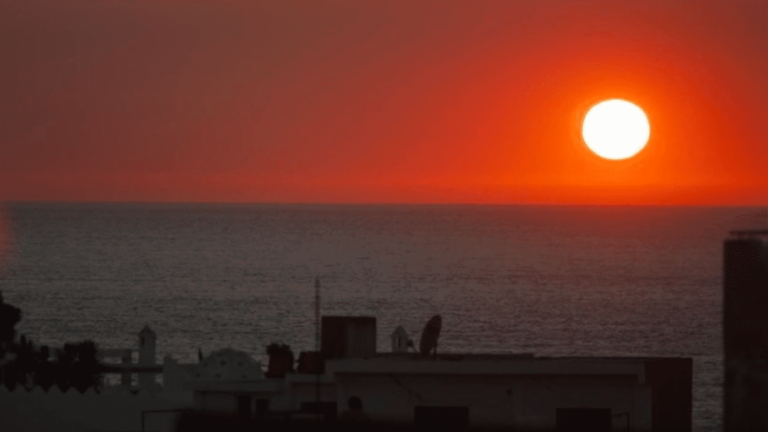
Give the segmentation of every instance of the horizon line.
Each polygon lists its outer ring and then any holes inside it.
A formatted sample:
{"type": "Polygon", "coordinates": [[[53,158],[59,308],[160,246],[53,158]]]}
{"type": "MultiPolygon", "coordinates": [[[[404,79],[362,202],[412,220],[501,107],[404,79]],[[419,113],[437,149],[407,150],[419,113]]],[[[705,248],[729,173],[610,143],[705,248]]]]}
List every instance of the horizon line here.
{"type": "Polygon", "coordinates": [[[71,205],[209,205],[236,206],[328,206],[415,206],[454,207],[458,206],[469,207],[680,207],[703,208],[767,208],[767,204],[679,204],[649,203],[571,203],[549,202],[531,202],[527,203],[519,202],[427,202],[349,202],[345,201],[333,202],[270,201],[143,201],[121,200],[21,200],[0,200],[0,208],[7,205],[30,204],[71,205]]]}

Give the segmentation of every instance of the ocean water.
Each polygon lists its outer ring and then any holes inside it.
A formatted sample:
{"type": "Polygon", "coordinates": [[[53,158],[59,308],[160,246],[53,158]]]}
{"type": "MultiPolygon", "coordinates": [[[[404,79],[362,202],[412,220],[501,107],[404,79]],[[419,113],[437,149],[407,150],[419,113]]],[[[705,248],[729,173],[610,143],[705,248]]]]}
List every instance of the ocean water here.
{"type": "Polygon", "coordinates": [[[314,348],[314,277],[321,279],[321,314],[377,316],[378,350],[389,351],[389,334],[400,324],[417,340],[423,325],[435,313],[443,316],[440,352],[534,353],[541,356],[682,356],[694,358],[694,430],[720,431],[722,412],[722,243],[729,229],[765,227],[768,215],[762,208],[668,207],[425,206],[93,204],[23,204],[6,204],[0,214],[0,287],[5,301],[22,308],[23,319],[16,329],[38,344],[56,345],[92,338],[100,348],[136,347],[138,331],[147,324],[158,333],[158,361],[168,354],[185,363],[196,361],[198,347],[205,353],[227,346],[243,350],[264,362],[266,345],[272,342],[288,343],[296,352],[314,348]]]}

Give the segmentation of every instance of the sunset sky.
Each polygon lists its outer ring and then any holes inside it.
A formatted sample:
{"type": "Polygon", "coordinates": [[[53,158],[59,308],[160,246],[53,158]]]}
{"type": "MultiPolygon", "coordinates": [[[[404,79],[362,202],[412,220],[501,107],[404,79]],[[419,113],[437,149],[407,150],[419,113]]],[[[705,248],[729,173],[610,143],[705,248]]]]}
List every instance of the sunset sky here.
{"type": "Polygon", "coordinates": [[[590,0],[417,1],[303,0],[0,0],[0,200],[234,202],[476,203],[768,205],[768,1],[590,0]],[[646,148],[635,157],[619,161],[603,160],[587,149],[580,136],[581,122],[589,106],[608,98],[623,98],[643,107],[651,123],[651,138],[646,148]]]}

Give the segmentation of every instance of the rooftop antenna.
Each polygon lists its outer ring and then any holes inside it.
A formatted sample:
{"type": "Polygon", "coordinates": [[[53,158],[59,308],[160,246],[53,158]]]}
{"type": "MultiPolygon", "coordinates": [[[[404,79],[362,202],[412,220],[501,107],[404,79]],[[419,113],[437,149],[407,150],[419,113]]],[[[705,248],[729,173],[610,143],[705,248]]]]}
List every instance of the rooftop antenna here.
{"type": "Polygon", "coordinates": [[[440,334],[442,323],[442,319],[440,315],[435,315],[426,324],[422,332],[419,350],[421,357],[428,357],[432,351],[433,353],[433,359],[436,359],[437,349],[437,341],[440,334]]]}

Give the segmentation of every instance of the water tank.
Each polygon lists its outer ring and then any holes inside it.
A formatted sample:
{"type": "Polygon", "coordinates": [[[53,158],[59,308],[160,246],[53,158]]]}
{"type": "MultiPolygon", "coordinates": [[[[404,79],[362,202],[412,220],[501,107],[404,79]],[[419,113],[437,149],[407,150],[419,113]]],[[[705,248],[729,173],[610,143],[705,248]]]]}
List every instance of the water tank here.
{"type": "Polygon", "coordinates": [[[376,353],[376,317],[369,317],[326,316],[322,318],[321,333],[322,337],[321,344],[321,351],[325,360],[344,358],[354,358],[373,357],[376,353]]]}

